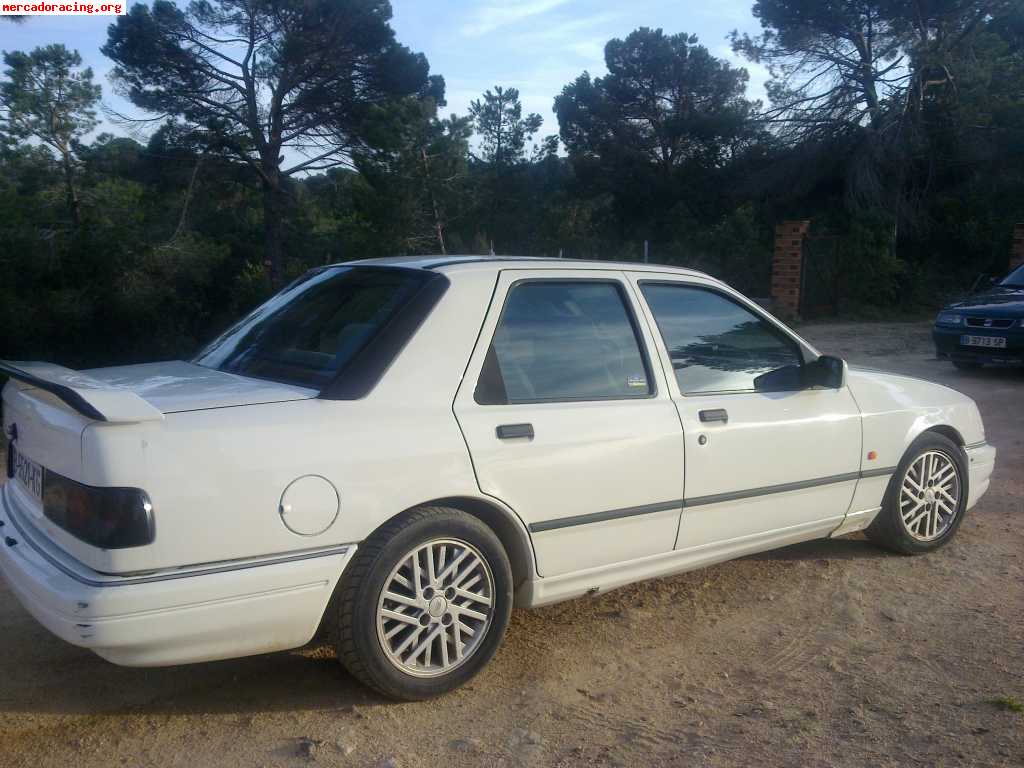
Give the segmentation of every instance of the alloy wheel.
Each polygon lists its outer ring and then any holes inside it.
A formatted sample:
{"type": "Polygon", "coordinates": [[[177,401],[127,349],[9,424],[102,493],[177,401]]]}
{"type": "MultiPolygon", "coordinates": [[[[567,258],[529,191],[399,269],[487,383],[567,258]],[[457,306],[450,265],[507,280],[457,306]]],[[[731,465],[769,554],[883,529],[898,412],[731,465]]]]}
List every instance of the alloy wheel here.
{"type": "Polygon", "coordinates": [[[435,677],[452,671],[473,655],[485,637],[493,616],[495,595],[494,580],[490,567],[479,551],[467,542],[455,539],[443,539],[421,544],[401,558],[386,580],[378,601],[377,622],[378,639],[389,661],[404,672],[421,677],[435,677]]]}
{"type": "Polygon", "coordinates": [[[912,462],[903,477],[899,500],[899,514],[904,527],[908,534],[916,540],[924,542],[932,541],[942,536],[954,522],[959,506],[962,489],[959,469],[951,457],[940,450],[930,450],[923,453],[912,462]]]}

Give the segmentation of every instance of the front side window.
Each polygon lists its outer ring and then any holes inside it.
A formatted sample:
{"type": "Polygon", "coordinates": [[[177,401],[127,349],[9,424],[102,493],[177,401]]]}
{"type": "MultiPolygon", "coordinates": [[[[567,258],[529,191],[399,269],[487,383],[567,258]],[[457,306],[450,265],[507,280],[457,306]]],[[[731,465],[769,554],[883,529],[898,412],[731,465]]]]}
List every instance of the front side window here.
{"type": "Polygon", "coordinates": [[[791,386],[779,386],[780,380],[786,382],[786,377],[772,376],[773,389],[799,389],[799,373],[803,360],[797,345],[763,319],[731,300],[714,291],[692,286],[657,283],[641,283],[642,292],[654,316],[671,359],[680,390],[684,394],[751,391],[764,388],[765,374],[792,371],[791,386]]]}
{"type": "Polygon", "coordinates": [[[632,317],[620,285],[599,281],[554,281],[544,280],[516,284],[508,295],[477,386],[476,401],[482,404],[575,400],[642,398],[652,394],[651,380],[632,317]]]}
{"type": "Polygon", "coordinates": [[[396,313],[407,304],[427,278],[414,270],[385,268],[334,267],[307,274],[269,300],[202,350],[193,362],[203,366],[241,375],[320,389],[330,383],[396,313]]]}

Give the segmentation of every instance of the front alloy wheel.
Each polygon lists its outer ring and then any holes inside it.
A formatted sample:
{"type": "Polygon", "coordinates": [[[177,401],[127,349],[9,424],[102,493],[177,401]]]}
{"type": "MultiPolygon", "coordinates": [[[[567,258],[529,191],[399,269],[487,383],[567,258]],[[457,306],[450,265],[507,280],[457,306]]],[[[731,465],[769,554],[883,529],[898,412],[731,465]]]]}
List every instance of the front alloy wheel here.
{"type": "Polygon", "coordinates": [[[512,606],[512,573],[507,555],[495,532],[480,520],[460,510],[442,507],[423,507],[406,512],[376,531],[358,548],[339,585],[338,656],[349,672],[363,683],[394,699],[419,700],[442,694],[463,685],[490,661],[504,637],[512,606]]]}
{"type": "Polygon", "coordinates": [[[866,532],[873,541],[887,548],[906,554],[917,554],[937,549],[952,538],[962,521],[967,501],[968,477],[966,458],[962,449],[944,435],[928,431],[918,437],[907,450],[891,480],[881,510],[866,532]]]}
{"type": "Polygon", "coordinates": [[[961,487],[959,472],[952,458],[941,450],[930,450],[919,455],[909,466],[904,474],[900,492],[900,518],[908,534],[919,542],[932,542],[944,535],[955,519],[960,505],[961,487]]]}

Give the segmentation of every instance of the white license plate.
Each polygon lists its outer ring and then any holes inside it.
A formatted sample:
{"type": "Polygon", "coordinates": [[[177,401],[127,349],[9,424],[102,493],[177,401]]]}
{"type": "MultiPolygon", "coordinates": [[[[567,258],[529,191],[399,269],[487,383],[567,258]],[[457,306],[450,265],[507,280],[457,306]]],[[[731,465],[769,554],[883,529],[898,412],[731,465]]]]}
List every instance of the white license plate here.
{"type": "Polygon", "coordinates": [[[1007,344],[1007,337],[993,336],[985,336],[963,335],[960,338],[960,345],[989,348],[1005,348],[1007,344]]]}
{"type": "Polygon", "coordinates": [[[21,486],[37,499],[41,501],[43,494],[43,469],[41,465],[29,459],[12,447],[14,451],[15,477],[21,486]]]}

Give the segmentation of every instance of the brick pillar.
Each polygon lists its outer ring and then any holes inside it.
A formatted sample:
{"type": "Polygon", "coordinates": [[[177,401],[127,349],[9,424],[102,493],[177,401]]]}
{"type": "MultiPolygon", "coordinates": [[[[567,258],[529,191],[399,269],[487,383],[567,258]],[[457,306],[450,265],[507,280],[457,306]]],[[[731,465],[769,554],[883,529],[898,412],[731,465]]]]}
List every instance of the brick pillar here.
{"type": "Polygon", "coordinates": [[[1018,223],[1015,225],[1010,257],[1010,269],[1011,271],[1024,263],[1024,223],[1018,223]]]}
{"type": "Polygon", "coordinates": [[[772,267],[771,292],[775,312],[785,318],[794,318],[799,314],[803,249],[803,242],[809,230],[810,220],[793,220],[782,222],[776,225],[773,263],[772,267]]]}

